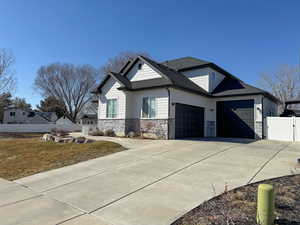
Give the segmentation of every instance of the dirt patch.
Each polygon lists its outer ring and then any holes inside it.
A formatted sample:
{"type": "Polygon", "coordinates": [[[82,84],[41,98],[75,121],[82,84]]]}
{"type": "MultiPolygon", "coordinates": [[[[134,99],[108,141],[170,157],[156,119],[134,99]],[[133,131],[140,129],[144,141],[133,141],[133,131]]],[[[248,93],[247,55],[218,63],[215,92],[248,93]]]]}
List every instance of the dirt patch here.
{"type": "Polygon", "coordinates": [[[252,184],[227,192],[204,203],[195,208],[173,223],[172,225],[252,225],[256,224],[256,208],[257,186],[261,183],[265,183],[274,185],[276,194],[275,203],[275,208],[276,218],[275,224],[282,225],[300,225],[300,175],[291,175],[293,176],[282,177],[252,184]]]}
{"type": "Polygon", "coordinates": [[[125,148],[116,143],[105,141],[99,141],[82,145],[83,144],[69,143],[41,142],[40,138],[40,134],[34,137],[30,136],[32,134],[24,134],[23,138],[19,136],[15,137],[10,136],[6,138],[0,138],[0,177],[10,180],[13,180],[44,171],[69,165],[114,153],[125,150],[125,148]]]}

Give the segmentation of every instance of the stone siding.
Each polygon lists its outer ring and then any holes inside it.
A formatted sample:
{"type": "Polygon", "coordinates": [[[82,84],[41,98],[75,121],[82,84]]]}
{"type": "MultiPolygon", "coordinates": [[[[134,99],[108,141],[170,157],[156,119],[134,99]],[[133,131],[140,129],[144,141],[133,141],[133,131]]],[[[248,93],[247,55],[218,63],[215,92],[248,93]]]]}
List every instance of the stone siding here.
{"type": "Polygon", "coordinates": [[[104,131],[112,129],[116,134],[118,136],[124,136],[126,135],[125,130],[125,120],[123,119],[99,119],[98,122],[98,128],[100,131],[104,131]]]}
{"type": "Polygon", "coordinates": [[[126,136],[129,132],[133,132],[137,135],[141,135],[141,131],[145,137],[148,137],[160,139],[168,139],[168,119],[102,119],[98,120],[98,126],[99,130],[104,131],[110,129],[114,130],[117,136],[126,136]]]}

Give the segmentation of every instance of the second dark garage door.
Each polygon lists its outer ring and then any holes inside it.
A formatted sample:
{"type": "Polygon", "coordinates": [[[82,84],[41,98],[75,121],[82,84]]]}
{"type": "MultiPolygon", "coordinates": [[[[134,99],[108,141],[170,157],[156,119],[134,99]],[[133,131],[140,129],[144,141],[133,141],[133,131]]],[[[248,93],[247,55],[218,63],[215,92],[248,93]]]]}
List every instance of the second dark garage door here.
{"type": "Polygon", "coordinates": [[[204,135],[204,109],[205,108],[188,105],[176,103],[175,110],[175,138],[197,137],[203,137],[204,135]]]}
{"type": "Polygon", "coordinates": [[[223,101],[217,102],[217,136],[223,137],[244,138],[254,138],[254,100],[237,100],[233,101],[223,101]]]}

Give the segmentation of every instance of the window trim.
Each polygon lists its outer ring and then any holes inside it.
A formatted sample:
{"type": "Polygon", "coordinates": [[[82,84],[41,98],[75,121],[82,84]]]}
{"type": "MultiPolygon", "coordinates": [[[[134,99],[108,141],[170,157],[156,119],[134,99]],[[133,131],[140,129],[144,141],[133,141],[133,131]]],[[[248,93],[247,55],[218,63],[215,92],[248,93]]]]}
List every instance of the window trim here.
{"type": "Polygon", "coordinates": [[[118,117],[118,100],[117,98],[113,98],[111,99],[107,99],[106,104],[106,118],[114,119],[118,117]],[[114,101],[116,102],[115,109],[115,114],[113,114],[109,115],[109,102],[113,102],[114,101]]]}
{"type": "Polygon", "coordinates": [[[142,100],[141,118],[146,119],[153,119],[157,118],[157,97],[149,96],[145,96],[147,97],[143,97],[142,100]],[[147,115],[144,116],[144,108],[143,110],[144,106],[143,108],[144,104],[144,99],[148,99],[148,110],[147,115]],[[151,112],[149,112],[150,107],[151,103],[151,99],[154,99],[154,116],[151,117],[151,112]]]}

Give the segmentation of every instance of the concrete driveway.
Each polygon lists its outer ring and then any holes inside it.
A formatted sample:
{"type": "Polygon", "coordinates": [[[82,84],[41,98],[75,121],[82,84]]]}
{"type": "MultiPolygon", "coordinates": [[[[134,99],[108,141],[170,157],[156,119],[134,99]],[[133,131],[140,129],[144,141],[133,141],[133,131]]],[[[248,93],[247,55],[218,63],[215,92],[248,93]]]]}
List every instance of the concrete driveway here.
{"type": "Polygon", "coordinates": [[[119,138],[102,138],[97,139],[110,139],[122,144],[130,150],[84,162],[74,165],[34,175],[11,182],[0,179],[0,216],[2,225],[10,225],[14,224],[25,225],[52,225],[56,224],[73,225],[167,225],[204,201],[223,192],[226,186],[231,189],[252,182],[300,172],[295,160],[300,157],[300,144],[280,142],[262,141],[253,142],[245,140],[213,139],[191,140],[148,141],[119,138]]]}

